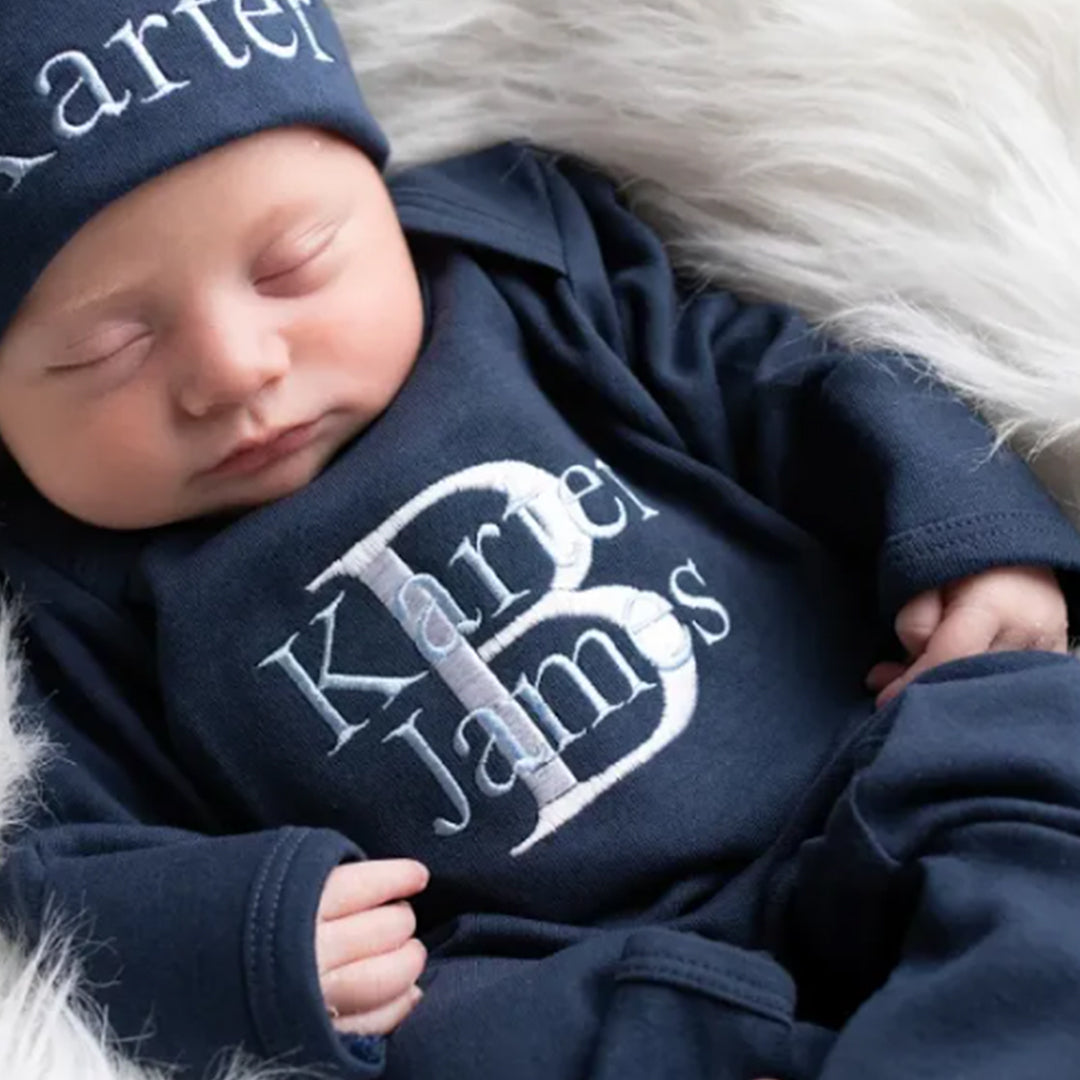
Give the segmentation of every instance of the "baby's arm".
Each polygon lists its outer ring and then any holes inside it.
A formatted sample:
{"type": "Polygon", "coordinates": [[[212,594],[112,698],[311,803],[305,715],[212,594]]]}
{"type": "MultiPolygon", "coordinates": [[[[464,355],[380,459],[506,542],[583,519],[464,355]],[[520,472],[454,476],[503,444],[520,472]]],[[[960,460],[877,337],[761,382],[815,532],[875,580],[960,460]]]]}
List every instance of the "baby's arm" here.
{"type": "Polygon", "coordinates": [[[331,873],[323,890],[317,915],[316,954],[321,991],[335,1028],[342,1033],[361,1035],[387,1035],[403,1021],[422,996],[416,982],[427,960],[424,947],[414,936],[416,917],[405,899],[423,890],[428,880],[427,868],[411,860],[376,860],[342,865],[331,873]]]}
{"type": "Polygon", "coordinates": [[[1066,602],[1053,570],[1043,567],[1010,566],[991,569],[917,595],[902,608],[895,621],[895,633],[908,655],[906,662],[882,662],[871,669],[866,685],[876,693],[879,707],[896,697],[910,682],[937,665],[982,653],[1011,650],[1039,650],[1062,653],[1068,649],[1068,616],[1066,602]]]}
{"type": "MultiPolygon", "coordinates": [[[[327,1014],[328,1000],[340,1013],[366,1011],[349,996],[383,965],[357,964],[330,978],[329,998],[321,975],[341,966],[337,959],[359,955],[346,911],[377,907],[379,891],[338,904],[339,883],[371,878],[391,863],[353,863],[361,854],[345,836],[330,829],[287,827],[229,833],[189,792],[173,766],[151,752],[134,768],[125,768],[130,749],[118,732],[117,713],[92,713],[67,685],[46,698],[28,665],[20,701],[27,722],[40,726],[55,746],[40,772],[42,797],[19,828],[9,833],[0,872],[0,917],[32,941],[41,941],[57,923],[74,934],[83,976],[117,1038],[136,1046],[147,1061],[169,1061],[194,1076],[209,1075],[233,1048],[305,1074],[320,1070],[357,1080],[379,1076],[384,1066],[380,1055],[356,1054],[327,1014]],[[87,728],[102,732],[102,745],[89,741],[87,728]]],[[[425,873],[408,862],[381,896],[407,896],[423,884],[425,873]]],[[[371,945],[379,934],[379,918],[368,918],[365,937],[371,945]]],[[[423,952],[414,944],[403,951],[420,969],[423,952]]],[[[394,987],[384,984],[387,1002],[394,987]]]]}
{"type": "Polygon", "coordinates": [[[736,486],[713,484],[722,521],[754,521],[775,540],[801,549],[808,536],[833,556],[861,597],[875,601],[884,629],[913,597],[998,566],[1048,566],[1067,573],[1066,595],[1080,579],[1080,537],[1022,460],[999,444],[994,432],[947,388],[929,377],[925,364],[885,351],[855,352],[812,330],[800,316],[784,306],[746,302],[727,292],[695,288],[674,276],[658,238],[622,205],[614,188],[564,160],[547,165],[550,191],[567,241],[565,249],[574,294],[587,317],[639,382],[619,383],[618,423],[631,423],[642,435],[715,469],[736,486]],[[780,515],[760,514],[745,492],[780,515]]]}

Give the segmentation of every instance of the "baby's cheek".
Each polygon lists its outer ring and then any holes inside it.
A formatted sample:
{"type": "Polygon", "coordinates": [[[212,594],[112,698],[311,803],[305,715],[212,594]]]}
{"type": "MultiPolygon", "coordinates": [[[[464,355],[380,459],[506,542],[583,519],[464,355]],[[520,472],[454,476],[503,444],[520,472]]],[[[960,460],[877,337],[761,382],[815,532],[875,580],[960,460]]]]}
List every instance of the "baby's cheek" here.
{"type": "Polygon", "coordinates": [[[409,296],[394,296],[394,302],[377,310],[370,301],[338,310],[306,338],[304,358],[329,381],[333,393],[344,393],[353,404],[370,416],[382,411],[399,391],[409,376],[418,354],[422,335],[422,310],[418,296],[415,304],[409,303],[409,296]]]}
{"type": "Polygon", "coordinates": [[[83,521],[108,528],[142,528],[162,524],[188,516],[182,482],[190,468],[183,445],[172,428],[166,411],[141,395],[116,394],[113,400],[83,409],[80,417],[72,417],[48,448],[42,447],[37,477],[30,476],[42,492],[62,509],[83,521]]]}

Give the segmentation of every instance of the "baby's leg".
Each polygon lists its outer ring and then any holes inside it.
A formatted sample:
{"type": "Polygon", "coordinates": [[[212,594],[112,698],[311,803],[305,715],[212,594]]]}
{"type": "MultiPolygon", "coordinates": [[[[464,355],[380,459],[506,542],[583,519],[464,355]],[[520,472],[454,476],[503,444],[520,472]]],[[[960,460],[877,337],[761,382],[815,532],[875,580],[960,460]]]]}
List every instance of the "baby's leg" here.
{"type": "Polygon", "coordinates": [[[1074,1074],[1080,1054],[1080,665],[1074,658],[1043,653],[999,653],[946,665],[925,676],[872,722],[857,748],[854,774],[833,807],[821,836],[802,845],[788,900],[773,928],[778,950],[798,981],[802,1008],[842,1031],[821,1072],[822,1080],[938,1078],[942,1080],[1022,1080],[1074,1074]]]}

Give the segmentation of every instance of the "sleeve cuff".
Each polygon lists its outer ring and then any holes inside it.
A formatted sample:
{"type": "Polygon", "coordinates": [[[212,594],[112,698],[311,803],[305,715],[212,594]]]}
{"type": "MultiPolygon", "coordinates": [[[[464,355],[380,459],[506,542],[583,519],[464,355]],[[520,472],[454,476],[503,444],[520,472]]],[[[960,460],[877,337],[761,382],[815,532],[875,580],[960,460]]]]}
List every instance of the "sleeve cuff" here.
{"type": "Polygon", "coordinates": [[[999,566],[1047,566],[1059,571],[1069,608],[1070,626],[1074,631],[1080,624],[1080,535],[1062,514],[1028,510],[1002,510],[938,521],[892,536],[883,547],[879,564],[879,588],[883,613],[890,623],[899,609],[917,593],[999,566]]]}
{"type": "Polygon", "coordinates": [[[329,873],[340,863],[363,857],[360,851],[340,834],[329,830],[286,829],[267,857],[252,884],[244,942],[244,966],[253,1023],[264,1055],[291,1068],[335,1068],[336,1074],[365,1080],[382,1074],[385,1054],[363,1055],[354,1053],[333,1026],[323,1005],[315,954],[315,919],[322,890],[329,873]]]}

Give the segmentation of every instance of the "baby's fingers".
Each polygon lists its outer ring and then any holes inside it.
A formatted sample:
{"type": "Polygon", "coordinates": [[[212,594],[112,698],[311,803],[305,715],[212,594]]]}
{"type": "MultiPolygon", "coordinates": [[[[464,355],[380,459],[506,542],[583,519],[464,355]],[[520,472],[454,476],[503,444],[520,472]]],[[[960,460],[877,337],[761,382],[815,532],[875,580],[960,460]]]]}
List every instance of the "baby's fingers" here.
{"type": "Polygon", "coordinates": [[[341,1018],[369,1013],[394,1003],[414,985],[422,972],[426,961],[426,950],[418,940],[413,939],[394,952],[368,958],[333,969],[322,976],[320,981],[326,1006],[341,1018]]]}
{"type": "Polygon", "coordinates": [[[319,921],[335,919],[414,895],[426,887],[429,877],[428,871],[421,863],[407,859],[394,859],[344,864],[331,872],[324,887],[318,910],[319,921]]]}
{"type": "Polygon", "coordinates": [[[393,952],[405,944],[413,935],[416,929],[416,917],[412,908],[408,903],[401,902],[382,906],[350,916],[318,923],[316,934],[316,954],[318,970],[322,974],[348,963],[372,956],[393,952]]]}
{"type": "Polygon", "coordinates": [[[931,638],[940,626],[944,609],[942,594],[940,588],[920,593],[906,604],[897,615],[894,626],[896,635],[909,657],[913,658],[922,654],[931,638]]]}
{"type": "Polygon", "coordinates": [[[927,671],[943,663],[979,654],[992,648],[1000,628],[1000,622],[994,611],[973,605],[969,607],[957,607],[947,614],[929,640],[923,653],[896,679],[877,696],[876,703],[879,708],[892,700],[914,680],[927,671]]]}
{"type": "Polygon", "coordinates": [[[866,687],[873,693],[879,693],[889,686],[894,681],[902,677],[908,665],[903,663],[892,661],[884,661],[875,665],[868,674],[865,681],[866,687]]]}
{"type": "Polygon", "coordinates": [[[421,999],[423,995],[419,987],[413,986],[393,1001],[386,1005],[366,1013],[336,1017],[333,1022],[335,1029],[340,1032],[358,1035],[389,1035],[401,1024],[421,999]]]}

